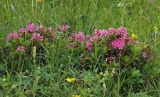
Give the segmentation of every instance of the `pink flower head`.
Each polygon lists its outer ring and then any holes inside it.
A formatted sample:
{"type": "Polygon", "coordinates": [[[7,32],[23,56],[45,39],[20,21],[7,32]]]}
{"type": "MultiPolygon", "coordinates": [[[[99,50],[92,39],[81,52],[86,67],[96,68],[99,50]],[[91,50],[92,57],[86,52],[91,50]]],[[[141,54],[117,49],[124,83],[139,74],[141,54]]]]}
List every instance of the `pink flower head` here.
{"type": "Polygon", "coordinates": [[[18,35],[16,31],[14,34],[11,33],[7,35],[7,39],[6,42],[10,41],[11,38],[15,39],[13,40],[18,39],[18,35]]]}
{"type": "Polygon", "coordinates": [[[18,35],[16,31],[13,35],[14,40],[15,39],[18,39],[18,35]]]}
{"type": "Polygon", "coordinates": [[[116,34],[117,35],[122,34],[120,35],[124,35],[128,34],[126,28],[120,27],[122,28],[118,28],[116,34]]]}
{"type": "Polygon", "coordinates": [[[110,34],[106,31],[108,30],[103,30],[105,29],[101,30],[100,36],[106,36],[106,37],[110,34]]]}
{"type": "Polygon", "coordinates": [[[114,57],[110,57],[112,61],[113,60],[116,59],[114,57]]]}
{"type": "Polygon", "coordinates": [[[43,38],[43,34],[42,36],[38,33],[37,35],[36,31],[34,34],[33,32],[33,35],[31,39],[33,40],[37,39],[41,41],[45,40],[43,38]]]}
{"type": "Polygon", "coordinates": [[[91,40],[92,42],[95,40],[95,36],[94,36],[90,38],[90,42],[91,40]]]}
{"type": "Polygon", "coordinates": [[[88,34],[86,37],[86,39],[90,39],[92,37],[88,34]]]}
{"type": "Polygon", "coordinates": [[[49,35],[51,35],[54,40],[55,38],[55,34],[53,34],[53,32],[49,35]]]}
{"type": "Polygon", "coordinates": [[[133,42],[136,44],[137,47],[139,44],[138,40],[133,42]]]}
{"type": "Polygon", "coordinates": [[[63,31],[65,31],[69,29],[70,27],[67,25],[64,25],[60,26],[60,29],[63,31]]]}
{"type": "Polygon", "coordinates": [[[47,31],[45,26],[44,29],[41,31],[44,33],[48,32],[47,31]]]}
{"type": "Polygon", "coordinates": [[[18,45],[17,50],[22,51],[20,50],[24,51],[24,46],[19,46],[18,45]]]}
{"type": "Polygon", "coordinates": [[[95,36],[96,35],[98,34],[98,30],[96,28],[94,31],[95,36]]]}
{"type": "Polygon", "coordinates": [[[7,41],[6,39],[7,43],[13,35],[11,32],[7,35],[7,41]]]}
{"type": "Polygon", "coordinates": [[[70,36],[67,38],[72,39],[72,37],[70,36]]]}
{"type": "Polygon", "coordinates": [[[100,37],[98,36],[96,36],[98,43],[100,41],[100,37]]]}
{"type": "Polygon", "coordinates": [[[85,37],[83,34],[83,32],[79,32],[79,34],[74,33],[76,34],[74,35],[76,39],[76,41],[79,41],[84,42],[86,40],[84,39],[85,37]]]}
{"type": "Polygon", "coordinates": [[[109,34],[117,33],[117,30],[113,28],[109,28],[109,34]]]}
{"type": "Polygon", "coordinates": [[[109,60],[106,58],[105,61],[106,62],[109,60]]]}
{"type": "Polygon", "coordinates": [[[89,59],[88,58],[88,55],[86,55],[85,60],[89,59]]]}
{"type": "Polygon", "coordinates": [[[72,47],[72,43],[68,43],[68,48],[71,48],[72,47]]]}
{"type": "Polygon", "coordinates": [[[40,26],[36,28],[37,29],[35,30],[40,32],[42,30],[43,26],[43,25],[40,24],[40,26]]]}
{"type": "Polygon", "coordinates": [[[146,52],[143,52],[142,55],[145,59],[147,54],[146,53],[146,52]]]}
{"type": "Polygon", "coordinates": [[[21,28],[23,29],[19,29],[19,31],[20,35],[24,35],[25,33],[25,28],[21,28]]]}
{"type": "Polygon", "coordinates": [[[91,50],[92,46],[92,42],[90,41],[88,42],[86,42],[86,46],[88,51],[91,50]]]}
{"type": "Polygon", "coordinates": [[[122,39],[117,39],[113,41],[112,40],[112,44],[113,48],[119,48],[121,51],[125,46],[125,41],[122,39]]]}
{"type": "Polygon", "coordinates": [[[48,31],[52,32],[52,28],[50,27],[49,26],[48,31]]]}
{"type": "Polygon", "coordinates": [[[65,25],[65,29],[68,30],[70,27],[71,26],[65,25]]]}
{"type": "Polygon", "coordinates": [[[27,28],[27,32],[33,32],[34,30],[34,23],[30,24],[29,24],[27,28]]]}
{"type": "Polygon", "coordinates": [[[150,57],[153,58],[153,54],[151,54],[150,57]]]}

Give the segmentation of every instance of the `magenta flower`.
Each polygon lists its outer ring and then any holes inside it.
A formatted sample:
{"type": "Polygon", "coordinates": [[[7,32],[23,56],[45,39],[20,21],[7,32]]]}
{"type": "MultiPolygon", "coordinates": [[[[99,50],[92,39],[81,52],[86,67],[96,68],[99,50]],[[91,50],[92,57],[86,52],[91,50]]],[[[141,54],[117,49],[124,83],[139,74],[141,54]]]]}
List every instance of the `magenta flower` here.
{"type": "Polygon", "coordinates": [[[19,29],[19,31],[20,35],[24,35],[25,33],[25,28],[21,28],[23,29],[19,29]]]}
{"type": "Polygon", "coordinates": [[[40,26],[36,28],[37,29],[35,30],[40,32],[42,30],[43,26],[43,25],[40,24],[40,26]]]}
{"type": "Polygon", "coordinates": [[[139,44],[138,40],[133,42],[136,44],[137,47],[139,44]]]}
{"type": "Polygon", "coordinates": [[[85,60],[89,59],[88,58],[88,55],[86,55],[85,60]]]}
{"type": "Polygon", "coordinates": [[[27,32],[33,32],[34,30],[34,23],[30,24],[29,24],[27,28],[27,32]]]}
{"type": "Polygon", "coordinates": [[[113,28],[109,28],[109,34],[117,33],[117,30],[113,28]]]}
{"type": "Polygon", "coordinates": [[[118,28],[116,34],[117,35],[122,34],[120,35],[124,35],[128,34],[126,28],[120,27],[122,28],[118,28]]]}
{"type": "Polygon", "coordinates": [[[91,50],[92,46],[92,41],[88,41],[90,42],[86,42],[86,46],[88,51],[91,50]]]}
{"type": "Polygon", "coordinates": [[[98,30],[96,28],[94,31],[95,36],[96,35],[98,34],[98,30]]]}
{"type": "Polygon", "coordinates": [[[86,39],[90,39],[92,37],[88,34],[86,37],[86,39]]]}
{"type": "Polygon", "coordinates": [[[62,31],[65,31],[69,29],[71,27],[67,25],[63,25],[59,27],[62,31]]]}
{"type": "Polygon", "coordinates": [[[38,33],[37,35],[36,31],[34,34],[33,32],[33,35],[31,39],[33,40],[37,39],[41,41],[45,40],[43,38],[43,34],[42,36],[38,33]]]}
{"type": "Polygon", "coordinates": [[[121,51],[125,46],[125,41],[122,39],[117,39],[113,41],[112,40],[112,44],[113,48],[119,48],[121,51]]]}
{"type": "Polygon", "coordinates": [[[47,31],[45,26],[44,29],[41,31],[44,33],[48,32],[47,31]]]}
{"type": "Polygon", "coordinates": [[[74,33],[76,34],[73,36],[77,39],[75,40],[78,41],[84,42],[86,40],[84,39],[85,37],[83,34],[83,32],[79,32],[79,34],[74,33]]]}
{"type": "Polygon", "coordinates": [[[71,48],[72,47],[72,43],[68,43],[68,48],[71,48]]]}
{"type": "Polygon", "coordinates": [[[106,58],[105,61],[106,62],[109,60],[106,58]]]}
{"type": "Polygon", "coordinates": [[[150,57],[153,58],[153,54],[151,54],[150,57]]]}
{"type": "Polygon", "coordinates": [[[146,52],[143,52],[142,55],[145,59],[147,54],[146,53],[146,52]]]}
{"type": "Polygon", "coordinates": [[[72,39],[72,37],[70,36],[67,38],[72,39]]]}
{"type": "Polygon", "coordinates": [[[22,51],[24,51],[24,46],[19,46],[18,45],[17,50],[22,51]]]}
{"type": "Polygon", "coordinates": [[[94,36],[90,38],[90,40],[92,43],[95,39],[95,36],[94,36]]]}
{"type": "Polygon", "coordinates": [[[116,59],[114,57],[110,57],[112,61],[113,60],[116,59]]]}
{"type": "Polygon", "coordinates": [[[49,35],[51,35],[54,40],[55,38],[55,34],[53,34],[53,32],[49,35]]]}
{"type": "Polygon", "coordinates": [[[109,37],[107,36],[109,36],[109,32],[108,34],[107,30],[102,29],[104,30],[99,30],[100,37],[101,36],[109,37]]]}
{"type": "Polygon", "coordinates": [[[48,31],[52,32],[52,28],[50,27],[49,26],[48,31]]]}
{"type": "Polygon", "coordinates": [[[15,39],[18,39],[18,35],[16,31],[13,35],[14,40],[15,39]]]}
{"type": "Polygon", "coordinates": [[[10,41],[11,38],[15,39],[14,40],[19,38],[17,32],[16,32],[13,34],[11,33],[7,35],[7,39],[6,42],[10,41]]]}
{"type": "Polygon", "coordinates": [[[6,39],[7,43],[13,35],[11,32],[7,35],[7,41],[6,39]]]}

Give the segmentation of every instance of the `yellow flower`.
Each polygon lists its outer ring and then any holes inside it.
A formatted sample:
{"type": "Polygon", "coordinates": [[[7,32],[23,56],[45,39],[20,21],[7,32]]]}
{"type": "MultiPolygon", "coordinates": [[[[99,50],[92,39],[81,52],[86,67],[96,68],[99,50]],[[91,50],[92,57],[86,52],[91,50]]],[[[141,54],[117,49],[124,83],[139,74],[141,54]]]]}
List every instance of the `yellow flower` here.
{"type": "Polygon", "coordinates": [[[136,38],[137,40],[138,36],[134,34],[133,33],[131,37],[134,38],[136,38]]]}
{"type": "Polygon", "coordinates": [[[72,97],[80,97],[80,95],[72,95],[72,97]]]}
{"type": "Polygon", "coordinates": [[[37,2],[42,2],[42,0],[37,0],[37,2]]]}
{"type": "Polygon", "coordinates": [[[135,34],[132,34],[132,38],[136,37],[135,36],[135,34]]]}
{"type": "Polygon", "coordinates": [[[69,81],[67,82],[71,83],[76,80],[74,79],[76,78],[67,78],[66,81],[69,81]]]}
{"type": "Polygon", "coordinates": [[[136,40],[138,37],[136,34],[135,36],[136,40]]]}

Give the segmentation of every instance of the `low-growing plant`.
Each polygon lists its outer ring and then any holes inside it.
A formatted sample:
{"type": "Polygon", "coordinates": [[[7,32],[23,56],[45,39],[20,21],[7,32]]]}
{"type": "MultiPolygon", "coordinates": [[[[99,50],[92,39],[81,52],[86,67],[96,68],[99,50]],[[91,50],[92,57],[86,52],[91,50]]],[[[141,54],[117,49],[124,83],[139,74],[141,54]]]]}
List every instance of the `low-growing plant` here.
{"type": "MultiPolygon", "coordinates": [[[[86,96],[90,96],[90,94],[106,96],[108,95],[117,96],[124,95],[122,96],[127,96],[129,91],[138,92],[144,89],[143,85],[146,84],[146,77],[141,75],[148,74],[148,78],[150,75],[147,70],[154,65],[147,65],[154,60],[155,54],[151,49],[153,44],[148,45],[144,45],[144,43],[137,40],[138,36],[134,34],[130,35],[126,28],[121,27],[117,29],[111,28],[110,27],[108,31],[104,29],[95,30],[92,35],[86,35],[82,32],[76,33],[75,31],[71,32],[67,31],[70,27],[66,25],[61,26],[54,29],[51,27],[45,27],[41,25],[37,28],[34,24],[30,24],[25,28],[19,29],[19,32],[9,33],[7,36],[6,44],[3,48],[4,53],[3,54],[3,62],[7,72],[8,73],[13,75],[18,72],[21,74],[27,70],[31,73],[35,73],[33,77],[36,80],[31,82],[28,86],[33,84],[32,91],[22,91],[26,94],[31,93],[32,96],[38,95],[38,92],[43,92],[43,88],[40,88],[42,84],[38,84],[39,82],[43,83],[47,86],[45,90],[47,95],[56,95],[51,92],[67,89],[65,87],[70,87],[63,95],[68,94],[66,93],[71,92],[75,95],[73,90],[80,90],[72,85],[63,84],[63,80],[67,77],[73,77],[73,74],[67,73],[67,71],[72,70],[79,72],[80,75],[74,75],[74,78],[68,78],[67,81],[71,83],[74,81],[77,83],[73,82],[76,87],[83,88],[79,94],[86,96]],[[57,79],[57,85],[58,85],[56,89],[50,86],[49,84],[53,84],[57,79]],[[37,69],[37,67],[42,68],[48,68],[48,70],[40,73],[40,69],[37,69]],[[96,94],[101,92],[104,94],[96,94]],[[107,92],[112,90],[112,93],[107,92]],[[58,77],[63,76],[62,79],[58,77]],[[48,89],[52,89],[48,91],[48,89]]],[[[21,84],[20,82],[19,87],[20,91],[22,88],[28,90],[26,86],[21,84]]],[[[134,95],[139,95],[137,94],[131,94],[134,95]]],[[[28,76],[31,78],[33,76],[28,76]]]]}

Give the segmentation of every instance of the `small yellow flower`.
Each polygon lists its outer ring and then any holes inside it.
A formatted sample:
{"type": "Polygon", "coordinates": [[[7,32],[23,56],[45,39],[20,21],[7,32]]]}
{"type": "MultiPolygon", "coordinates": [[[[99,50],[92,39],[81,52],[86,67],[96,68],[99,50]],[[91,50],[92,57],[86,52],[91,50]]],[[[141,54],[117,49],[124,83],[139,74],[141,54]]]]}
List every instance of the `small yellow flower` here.
{"type": "Polygon", "coordinates": [[[137,40],[138,36],[134,34],[133,33],[131,37],[134,38],[136,38],[137,40]]]}
{"type": "Polygon", "coordinates": [[[66,81],[69,81],[67,82],[71,83],[76,80],[74,79],[76,78],[67,78],[66,81]]]}
{"type": "Polygon", "coordinates": [[[80,97],[80,95],[72,95],[72,97],[80,97]]]}
{"type": "Polygon", "coordinates": [[[37,2],[42,2],[42,0],[37,0],[37,2]]]}
{"type": "Polygon", "coordinates": [[[138,37],[136,34],[135,36],[136,40],[138,37]]]}
{"type": "Polygon", "coordinates": [[[131,34],[133,35],[130,37],[134,38],[135,36],[135,34],[131,34]]]}

